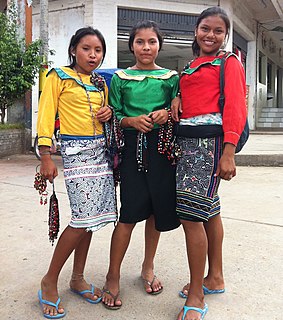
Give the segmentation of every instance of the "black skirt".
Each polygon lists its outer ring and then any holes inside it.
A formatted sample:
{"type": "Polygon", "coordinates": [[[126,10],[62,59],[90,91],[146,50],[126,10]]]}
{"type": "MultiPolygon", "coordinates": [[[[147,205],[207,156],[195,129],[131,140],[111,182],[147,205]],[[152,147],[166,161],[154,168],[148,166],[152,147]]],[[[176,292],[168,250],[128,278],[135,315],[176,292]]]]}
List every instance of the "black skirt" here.
{"type": "Polygon", "coordinates": [[[153,214],[155,218],[155,226],[158,231],[168,231],[177,228],[180,224],[179,220],[176,213],[176,178],[175,180],[176,169],[164,155],[158,153],[157,149],[158,135],[158,129],[154,129],[150,133],[146,134],[147,144],[146,156],[148,165],[147,172],[142,171],[138,171],[136,155],[137,143],[137,136],[138,134],[136,130],[124,130],[125,140],[125,146],[122,155],[122,162],[120,167],[121,177],[121,186],[120,191],[121,205],[119,221],[123,223],[136,223],[147,219],[153,214]]]}

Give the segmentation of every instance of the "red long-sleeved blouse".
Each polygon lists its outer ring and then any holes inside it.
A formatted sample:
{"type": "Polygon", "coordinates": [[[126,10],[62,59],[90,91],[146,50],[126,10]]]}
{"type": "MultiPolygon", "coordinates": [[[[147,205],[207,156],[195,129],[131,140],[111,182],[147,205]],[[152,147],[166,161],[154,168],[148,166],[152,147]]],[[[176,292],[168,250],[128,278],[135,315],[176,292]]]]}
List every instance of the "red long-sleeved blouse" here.
{"type": "MultiPolygon", "coordinates": [[[[220,92],[220,67],[219,63],[212,63],[220,57],[212,56],[197,57],[190,65],[191,74],[185,73],[181,78],[180,83],[180,87],[182,102],[182,110],[181,119],[185,119],[201,115],[220,112],[220,108],[218,103],[220,92]]],[[[242,65],[238,59],[233,55],[228,57],[225,63],[225,86],[224,88],[225,102],[223,117],[224,144],[227,142],[236,145],[243,130],[246,120],[247,115],[246,98],[246,87],[244,70],[242,65]]]]}

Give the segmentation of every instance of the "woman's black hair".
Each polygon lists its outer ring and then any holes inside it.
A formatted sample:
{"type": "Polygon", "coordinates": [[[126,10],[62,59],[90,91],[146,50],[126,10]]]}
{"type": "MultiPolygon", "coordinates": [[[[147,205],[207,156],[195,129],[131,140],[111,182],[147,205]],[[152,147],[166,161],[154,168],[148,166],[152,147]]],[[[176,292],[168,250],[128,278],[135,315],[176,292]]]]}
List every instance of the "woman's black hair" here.
{"type": "Polygon", "coordinates": [[[90,35],[95,35],[101,41],[103,52],[103,57],[101,63],[102,64],[104,60],[106,53],[106,45],[105,40],[103,36],[100,31],[91,27],[85,27],[77,30],[75,34],[72,36],[68,49],[68,55],[70,63],[69,67],[73,68],[76,64],[76,58],[73,54],[73,52],[76,48],[81,39],[85,36],[90,35]]]}
{"type": "Polygon", "coordinates": [[[159,43],[159,51],[161,50],[163,42],[163,39],[162,34],[156,22],[148,20],[143,20],[145,21],[140,21],[134,26],[130,32],[130,34],[128,44],[129,50],[133,53],[134,53],[133,48],[132,50],[134,39],[135,37],[137,32],[142,29],[154,29],[152,30],[156,33],[159,43]]]}
{"type": "MultiPolygon", "coordinates": [[[[229,38],[230,26],[230,21],[228,16],[225,10],[219,7],[212,7],[203,11],[198,18],[198,19],[195,26],[195,30],[197,29],[202,20],[210,16],[219,16],[224,22],[226,26],[227,32],[226,37],[229,38]]],[[[197,42],[196,38],[195,38],[192,45],[192,49],[194,56],[199,56],[200,52],[200,48],[197,42]]]]}

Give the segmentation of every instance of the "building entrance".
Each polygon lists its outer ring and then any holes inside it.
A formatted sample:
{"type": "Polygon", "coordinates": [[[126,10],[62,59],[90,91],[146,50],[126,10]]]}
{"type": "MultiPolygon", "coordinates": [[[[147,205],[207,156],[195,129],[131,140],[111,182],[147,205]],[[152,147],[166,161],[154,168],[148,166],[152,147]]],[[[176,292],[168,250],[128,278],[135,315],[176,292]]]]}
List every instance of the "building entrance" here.
{"type": "Polygon", "coordinates": [[[118,11],[118,68],[126,68],[134,64],[135,60],[133,55],[128,48],[128,43],[129,33],[133,25],[142,20],[153,20],[158,24],[163,34],[164,40],[163,47],[158,57],[157,62],[161,66],[179,71],[181,71],[186,63],[193,57],[190,49],[194,38],[194,32],[197,16],[172,13],[146,11],[138,10],[134,10],[119,8],[118,11]]]}

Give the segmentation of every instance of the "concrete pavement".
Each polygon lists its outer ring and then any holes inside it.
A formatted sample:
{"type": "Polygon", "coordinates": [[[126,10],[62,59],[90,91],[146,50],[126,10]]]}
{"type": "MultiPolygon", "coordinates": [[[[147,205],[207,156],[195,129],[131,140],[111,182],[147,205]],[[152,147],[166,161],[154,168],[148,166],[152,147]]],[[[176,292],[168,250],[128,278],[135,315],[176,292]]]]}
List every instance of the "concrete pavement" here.
{"type": "MultiPolygon", "coordinates": [[[[282,306],[283,258],[283,217],[282,213],[283,201],[283,167],[252,167],[238,166],[237,175],[231,182],[223,181],[220,188],[220,194],[222,202],[222,214],[225,231],[224,250],[224,267],[226,286],[226,294],[205,297],[210,308],[205,320],[264,320],[269,319],[278,320],[283,318],[282,306]]],[[[0,192],[1,202],[0,215],[1,219],[0,246],[1,265],[0,270],[0,319],[22,320],[43,319],[37,298],[41,278],[46,271],[54,249],[48,241],[47,228],[48,207],[40,206],[38,194],[33,187],[35,168],[39,163],[32,154],[0,159],[0,192]]],[[[178,297],[178,292],[188,280],[188,271],[184,237],[182,228],[162,234],[155,263],[156,274],[163,280],[164,292],[157,296],[150,296],[144,293],[142,283],[139,277],[143,254],[143,223],[139,223],[136,227],[122,267],[121,292],[123,306],[118,312],[106,310],[102,305],[91,305],[70,292],[68,285],[72,267],[72,258],[67,262],[62,271],[59,283],[60,295],[67,313],[65,319],[74,320],[102,319],[107,320],[174,320],[185,301],[178,297]]],[[[110,238],[113,228],[112,224],[94,234],[85,273],[87,279],[99,287],[103,286],[108,264],[110,238]]],[[[61,216],[61,232],[69,221],[69,206],[64,184],[60,157],[54,156],[60,168],[59,176],[55,181],[61,216]]],[[[282,142],[283,137],[270,138],[271,144],[263,137],[253,137],[259,144],[253,143],[242,151],[251,152],[261,146],[274,145],[273,151],[266,149],[261,151],[283,152],[282,142]]],[[[257,155],[263,154],[258,151],[257,155]]]]}
{"type": "Polygon", "coordinates": [[[246,144],[241,151],[241,152],[236,155],[236,161],[237,165],[246,166],[283,166],[283,132],[260,132],[251,132],[248,140],[246,144]]]}

